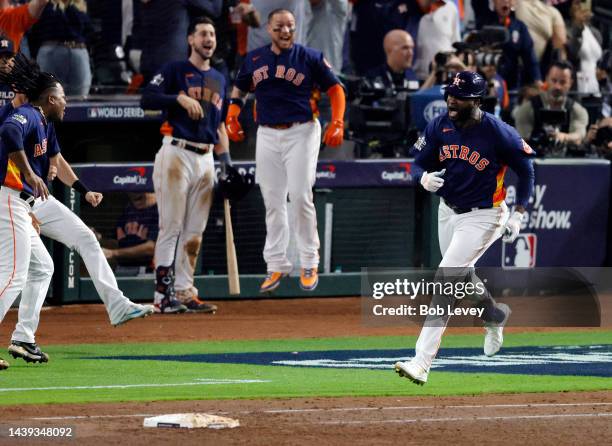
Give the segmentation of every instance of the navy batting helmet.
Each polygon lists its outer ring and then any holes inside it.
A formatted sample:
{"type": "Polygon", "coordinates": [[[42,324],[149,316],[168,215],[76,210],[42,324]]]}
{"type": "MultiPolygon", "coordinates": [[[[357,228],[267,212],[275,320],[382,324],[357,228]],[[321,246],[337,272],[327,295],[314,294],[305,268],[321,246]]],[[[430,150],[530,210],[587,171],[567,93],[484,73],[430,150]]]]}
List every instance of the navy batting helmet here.
{"type": "Polygon", "coordinates": [[[457,73],[445,88],[445,97],[448,95],[461,99],[468,99],[481,98],[486,96],[487,88],[487,83],[483,77],[483,76],[477,73],[469,71],[462,71],[457,73]]]}

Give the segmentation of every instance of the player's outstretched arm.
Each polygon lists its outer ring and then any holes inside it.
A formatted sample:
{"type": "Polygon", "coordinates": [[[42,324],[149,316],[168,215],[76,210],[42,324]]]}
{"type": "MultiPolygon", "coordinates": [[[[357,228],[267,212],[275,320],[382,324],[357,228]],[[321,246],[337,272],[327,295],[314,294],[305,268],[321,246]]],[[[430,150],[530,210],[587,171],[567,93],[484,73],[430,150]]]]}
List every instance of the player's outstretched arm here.
{"type": "Polygon", "coordinates": [[[103,198],[102,193],[90,191],[78,178],[76,174],[69,164],[59,152],[58,154],[50,158],[52,165],[57,165],[57,176],[61,182],[81,193],[85,198],[87,202],[94,207],[100,204],[103,198]]]}

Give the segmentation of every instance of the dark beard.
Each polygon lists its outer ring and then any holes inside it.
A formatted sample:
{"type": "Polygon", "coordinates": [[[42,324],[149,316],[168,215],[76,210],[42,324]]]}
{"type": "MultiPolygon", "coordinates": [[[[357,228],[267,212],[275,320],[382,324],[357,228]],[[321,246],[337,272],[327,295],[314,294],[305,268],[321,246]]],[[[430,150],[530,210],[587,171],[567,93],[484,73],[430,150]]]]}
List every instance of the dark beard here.
{"type": "MultiPolygon", "coordinates": [[[[196,48],[195,50],[198,55],[204,60],[209,60],[213,57],[212,56],[208,56],[204,54],[204,50],[200,49],[201,48],[196,48]]],[[[214,55],[214,52],[213,53],[214,55]]]]}

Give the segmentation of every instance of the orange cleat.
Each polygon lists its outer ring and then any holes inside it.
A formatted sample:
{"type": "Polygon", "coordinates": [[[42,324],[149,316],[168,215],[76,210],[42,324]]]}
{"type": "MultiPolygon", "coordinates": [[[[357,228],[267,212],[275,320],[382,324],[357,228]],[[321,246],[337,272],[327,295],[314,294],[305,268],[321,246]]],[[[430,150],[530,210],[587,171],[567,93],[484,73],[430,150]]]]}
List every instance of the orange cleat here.
{"type": "Polygon", "coordinates": [[[276,272],[268,272],[265,279],[260,288],[260,293],[270,292],[276,289],[280,284],[281,279],[287,275],[286,273],[276,272]]]}
{"type": "Polygon", "coordinates": [[[307,291],[312,291],[317,287],[319,278],[317,268],[302,268],[300,276],[300,289],[307,291]]]}

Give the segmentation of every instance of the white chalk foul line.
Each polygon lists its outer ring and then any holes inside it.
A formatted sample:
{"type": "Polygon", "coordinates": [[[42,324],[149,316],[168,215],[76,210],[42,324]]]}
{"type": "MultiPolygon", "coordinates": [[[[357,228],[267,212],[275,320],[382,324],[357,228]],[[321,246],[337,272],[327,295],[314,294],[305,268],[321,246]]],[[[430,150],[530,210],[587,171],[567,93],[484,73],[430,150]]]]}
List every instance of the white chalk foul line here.
{"type": "MultiPolygon", "coordinates": [[[[415,410],[444,409],[494,408],[531,408],[554,407],[579,407],[612,406],[612,402],[584,402],[580,403],[536,403],[514,404],[467,405],[449,405],[407,406],[367,407],[328,408],[296,409],[273,409],[261,411],[256,411],[250,410],[233,412],[219,411],[214,413],[221,415],[242,414],[279,414],[329,412],[365,411],[388,410],[415,410]]],[[[139,417],[144,417],[155,416],[152,414],[128,414],[124,415],[93,415],[49,417],[33,417],[32,420],[60,420],[83,419],[110,418],[139,417]]],[[[449,418],[438,418],[434,420],[449,420],[449,418]]],[[[399,421],[387,420],[384,422],[401,422],[399,421]]],[[[539,415],[535,415],[531,417],[536,417],[539,415]]],[[[421,419],[412,419],[415,420],[423,420],[421,419]]]]}
{"type": "Polygon", "coordinates": [[[14,392],[52,390],[86,390],[109,389],[141,388],[152,387],[156,388],[163,387],[195,386],[204,385],[242,384],[259,383],[263,383],[272,382],[269,380],[251,380],[229,379],[196,379],[195,381],[182,383],[156,383],[134,384],[103,385],[93,386],[64,386],[42,387],[12,388],[0,388],[0,392],[5,393],[10,392],[14,392]]]}
{"type": "Polygon", "coordinates": [[[394,423],[432,423],[441,422],[482,421],[506,421],[532,419],[576,418],[605,417],[612,417],[612,413],[579,413],[577,414],[551,414],[529,415],[490,416],[488,417],[454,417],[432,418],[415,418],[399,419],[377,420],[361,420],[339,421],[326,421],[303,423],[304,424],[339,425],[377,424],[394,423]]]}
{"type": "Polygon", "coordinates": [[[44,417],[33,417],[29,418],[30,420],[43,421],[66,420],[94,419],[102,419],[122,418],[135,417],[139,418],[144,417],[150,417],[155,416],[160,414],[126,414],[124,415],[95,415],[87,416],[89,415],[73,416],[66,416],[44,417]]]}
{"type": "Polygon", "coordinates": [[[591,403],[586,402],[582,403],[535,403],[513,404],[468,405],[437,405],[415,406],[395,406],[373,407],[318,408],[306,409],[274,409],[261,411],[260,413],[269,413],[273,414],[280,413],[297,413],[320,412],[368,411],[385,410],[415,410],[438,409],[456,409],[479,408],[518,408],[541,407],[561,407],[584,406],[612,406],[612,402],[597,402],[591,403]]]}

